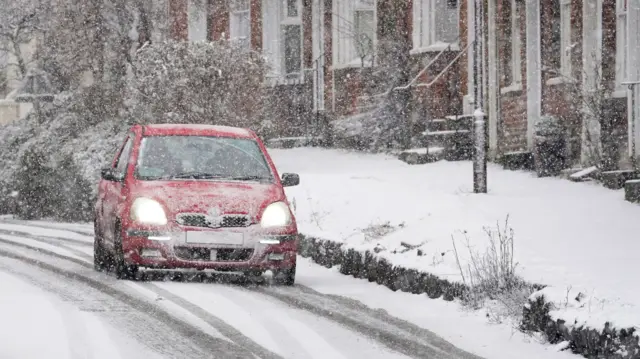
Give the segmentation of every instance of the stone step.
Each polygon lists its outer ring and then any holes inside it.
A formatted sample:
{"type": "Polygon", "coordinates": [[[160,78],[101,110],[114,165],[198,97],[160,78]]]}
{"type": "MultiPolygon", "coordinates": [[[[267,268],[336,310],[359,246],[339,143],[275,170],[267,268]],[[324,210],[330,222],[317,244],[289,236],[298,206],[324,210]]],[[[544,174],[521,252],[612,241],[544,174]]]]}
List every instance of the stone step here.
{"type": "Polygon", "coordinates": [[[398,158],[402,161],[411,165],[418,164],[424,164],[433,162],[438,161],[444,158],[444,148],[440,147],[435,147],[431,148],[418,148],[402,151],[398,154],[398,158]]]}
{"type": "Polygon", "coordinates": [[[428,146],[432,146],[445,147],[445,143],[452,138],[456,137],[461,137],[465,136],[471,138],[471,132],[467,130],[455,131],[457,130],[445,130],[443,131],[426,131],[422,133],[422,137],[424,141],[428,146]]]}
{"type": "Polygon", "coordinates": [[[456,131],[452,130],[445,131],[441,131],[431,132],[427,131],[422,134],[423,138],[422,139],[425,147],[440,147],[444,148],[444,159],[451,161],[466,160],[471,159],[474,151],[472,134],[471,131],[465,130],[456,131]]]}

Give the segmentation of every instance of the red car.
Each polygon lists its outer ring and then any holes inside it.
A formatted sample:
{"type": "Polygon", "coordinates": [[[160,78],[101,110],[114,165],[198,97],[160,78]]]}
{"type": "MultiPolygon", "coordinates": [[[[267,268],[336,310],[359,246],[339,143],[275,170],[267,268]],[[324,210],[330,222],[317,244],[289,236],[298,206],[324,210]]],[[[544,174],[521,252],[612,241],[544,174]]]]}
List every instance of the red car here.
{"type": "Polygon", "coordinates": [[[110,167],[102,169],[95,215],[94,266],[97,271],[112,267],[119,279],[132,279],[140,267],[155,269],[193,269],[238,272],[255,276],[271,270],[277,283],[293,285],[295,280],[297,247],[299,241],[296,221],[282,187],[298,185],[300,180],[297,174],[285,173],[280,177],[262,142],[251,130],[224,126],[161,124],[155,125],[135,125],[130,129],[110,167]]]}

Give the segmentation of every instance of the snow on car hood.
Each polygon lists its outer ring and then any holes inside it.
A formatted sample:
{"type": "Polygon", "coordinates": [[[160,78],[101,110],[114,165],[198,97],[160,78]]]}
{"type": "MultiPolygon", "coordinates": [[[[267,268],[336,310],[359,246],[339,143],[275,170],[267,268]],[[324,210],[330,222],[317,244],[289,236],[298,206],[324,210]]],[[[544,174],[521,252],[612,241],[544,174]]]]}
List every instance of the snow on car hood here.
{"type": "Polygon", "coordinates": [[[137,197],[142,196],[155,199],[165,206],[171,216],[181,213],[189,212],[194,213],[207,213],[212,207],[217,207],[220,214],[230,213],[241,214],[248,214],[256,219],[261,211],[268,205],[273,202],[285,200],[284,193],[280,187],[272,183],[268,184],[249,182],[190,181],[141,181],[136,184],[133,194],[137,197]]]}

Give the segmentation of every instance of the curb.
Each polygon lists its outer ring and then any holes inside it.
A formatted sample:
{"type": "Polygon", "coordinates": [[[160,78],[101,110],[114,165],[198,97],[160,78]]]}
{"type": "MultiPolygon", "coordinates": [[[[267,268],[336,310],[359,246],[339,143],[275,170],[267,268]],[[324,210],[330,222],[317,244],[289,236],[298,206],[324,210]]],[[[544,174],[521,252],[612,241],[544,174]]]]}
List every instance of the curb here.
{"type": "MultiPolygon", "coordinates": [[[[342,243],[301,235],[299,253],[302,257],[311,258],[314,262],[327,268],[340,265],[340,273],[380,284],[394,291],[400,291],[416,294],[425,294],[432,299],[442,298],[447,301],[461,299],[468,289],[464,284],[451,282],[428,273],[393,265],[369,250],[362,252],[351,249],[343,250],[342,243]]],[[[583,326],[569,329],[562,319],[555,320],[549,315],[554,305],[540,296],[534,300],[530,299],[523,309],[523,318],[519,328],[525,332],[539,332],[552,344],[568,341],[568,348],[575,354],[581,355],[587,358],[640,359],[640,338],[635,328],[621,329],[612,328],[608,322],[602,332],[583,326]]],[[[539,289],[543,289],[541,285],[533,285],[539,289]]]]}

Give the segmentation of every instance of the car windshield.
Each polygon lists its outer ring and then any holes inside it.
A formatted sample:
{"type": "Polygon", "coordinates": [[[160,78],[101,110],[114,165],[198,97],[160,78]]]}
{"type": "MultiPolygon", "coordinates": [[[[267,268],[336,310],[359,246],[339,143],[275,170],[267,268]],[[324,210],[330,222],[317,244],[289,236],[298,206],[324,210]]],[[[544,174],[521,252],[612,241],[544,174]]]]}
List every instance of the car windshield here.
{"type": "Polygon", "coordinates": [[[143,180],[160,180],[175,179],[208,180],[271,181],[273,177],[271,170],[257,142],[253,140],[223,137],[205,136],[152,136],[143,138],[136,168],[136,178],[143,180]]]}

